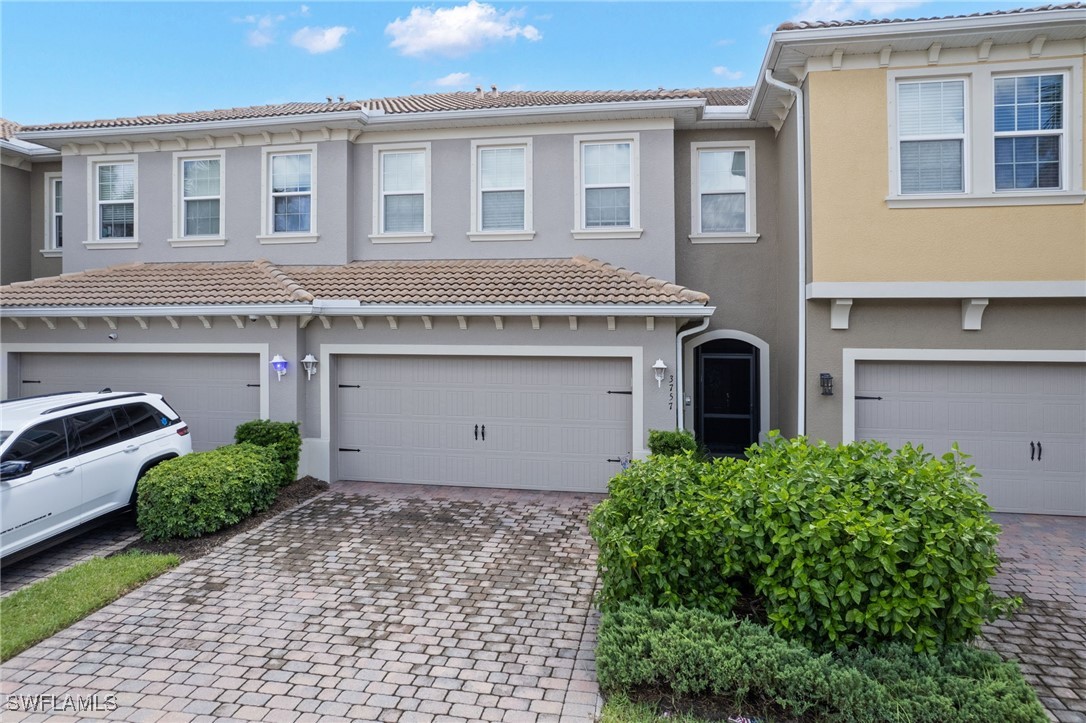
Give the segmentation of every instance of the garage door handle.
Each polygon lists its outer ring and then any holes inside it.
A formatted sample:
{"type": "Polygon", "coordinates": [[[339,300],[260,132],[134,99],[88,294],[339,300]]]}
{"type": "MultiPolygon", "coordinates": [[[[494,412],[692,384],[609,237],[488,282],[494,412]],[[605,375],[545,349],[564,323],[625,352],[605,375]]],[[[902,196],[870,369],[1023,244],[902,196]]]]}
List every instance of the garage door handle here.
{"type": "Polygon", "coordinates": [[[248,387],[258,387],[262,386],[258,383],[249,383],[245,385],[248,387]]]}
{"type": "Polygon", "coordinates": [[[359,452],[362,451],[358,448],[338,448],[338,451],[343,452],[359,452]]]}
{"type": "Polygon", "coordinates": [[[64,476],[71,474],[74,470],[74,468],[69,467],[65,467],[57,470],[54,475],[59,477],[64,476]]]}
{"type": "Polygon", "coordinates": [[[477,442],[479,438],[479,426],[477,423],[474,428],[474,437],[477,442]]]}
{"type": "Polygon", "coordinates": [[[338,384],[338,388],[360,388],[360,384],[338,384]]]}
{"type": "Polygon", "coordinates": [[[1031,441],[1030,444],[1031,452],[1031,456],[1030,458],[1032,462],[1035,458],[1035,451],[1036,453],[1035,443],[1031,441]]]}
{"type": "Polygon", "coordinates": [[[1042,445],[1040,441],[1038,441],[1037,444],[1037,461],[1041,461],[1042,457],[1043,450],[1042,445]]]}
{"type": "Polygon", "coordinates": [[[131,445],[123,449],[123,453],[129,454],[135,452],[139,450],[138,446],[131,445]]]}
{"type": "Polygon", "coordinates": [[[481,435],[482,441],[485,441],[485,423],[481,428],[481,435]]]}

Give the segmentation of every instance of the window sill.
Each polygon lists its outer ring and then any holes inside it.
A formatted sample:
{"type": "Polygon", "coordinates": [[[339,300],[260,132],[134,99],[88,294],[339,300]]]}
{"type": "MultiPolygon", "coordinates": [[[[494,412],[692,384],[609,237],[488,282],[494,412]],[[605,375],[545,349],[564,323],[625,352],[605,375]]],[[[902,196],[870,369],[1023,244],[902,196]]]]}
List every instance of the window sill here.
{"type": "Polygon", "coordinates": [[[172,238],[167,240],[170,246],[175,248],[196,247],[203,247],[224,246],[227,242],[227,238],[217,237],[188,237],[186,238],[172,238]]]}
{"type": "Polygon", "coordinates": [[[431,242],[433,237],[433,233],[408,233],[406,234],[375,234],[368,236],[372,243],[379,244],[427,243],[431,242]]]}
{"type": "Polygon", "coordinates": [[[260,235],[256,237],[260,244],[265,245],[296,244],[303,244],[316,243],[320,238],[318,234],[287,234],[260,235]]]}
{"type": "Polygon", "coordinates": [[[577,240],[598,239],[604,240],[613,239],[640,239],[643,233],[643,229],[637,228],[603,228],[599,229],[576,229],[571,231],[572,237],[577,240]]]}
{"type": "Polygon", "coordinates": [[[40,252],[41,255],[46,258],[57,258],[62,257],[63,252],[62,249],[41,249],[40,252]]]}
{"type": "Polygon", "coordinates": [[[528,241],[534,238],[535,232],[531,230],[521,231],[514,231],[483,231],[469,232],[467,235],[470,241],[528,241]]]}
{"type": "Polygon", "coordinates": [[[1022,206],[1045,205],[1077,205],[1086,201],[1086,194],[1079,192],[1054,192],[1046,193],[966,194],[951,196],[892,196],[885,199],[888,208],[927,208],[972,207],[1022,206]]]}
{"type": "Polygon", "coordinates": [[[761,234],[753,233],[710,234],[702,233],[699,234],[691,234],[688,237],[692,244],[752,244],[757,242],[761,234]]]}
{"type": "Polygon", "coordinates": [[[84,246],[89,249],[100,250],[132,249],[140,247],[140,242],[135,239],[129,239],[125,240],[100,240],[84,242],[84,246]]]}

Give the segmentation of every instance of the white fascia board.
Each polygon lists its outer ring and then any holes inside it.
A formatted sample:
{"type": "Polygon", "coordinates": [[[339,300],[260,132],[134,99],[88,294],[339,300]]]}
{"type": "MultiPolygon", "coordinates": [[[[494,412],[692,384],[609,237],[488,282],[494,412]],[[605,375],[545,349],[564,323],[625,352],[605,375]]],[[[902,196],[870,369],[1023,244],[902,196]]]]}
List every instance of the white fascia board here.
{"type": "Polygon", "coordinates": [[[520,118],[531,119],[553,115],[577,113],[586,114],[605,112],[610,113],[626,111],[699,109],[705,107],[706,100],[702,98],[676,99],[567,104],[538,106],[523,106],[483,109],[408,112],[402,113],[370,113],[365,125],[372,127],[422,121],[461,120],[499,118],[520,118]]]}
{"type": "Polygon", "coordinates": [[[856,298],[879,299],[946,299],[969,298],[1079,298],[1086,297],[1086,280],[1080,281],[994,281],[972,282],[812,282],[806,286],[806,298],[811,299],[856,298]]]}
{"type": "Polygon", "coordinates": [[[59,158],[61,154],[57,150],[43,146],[23,141],[17,138],[10,139],[0,139],[0,149],[26,157],[36,159],[54,157],[59,158]]]}
{"type": "Polygon", "coordinates": [[[751,106],[747,105],[739,106],[710,106],[706,105],[704,108],[701,120],[708,121],[746,121],[750,120],[752,116],[750,114],[751,106]]]}
{"type": "Polygon", "coordinates": [[[202,121],[197,122],[153,124],[96,128],[76,128],[19,132],[21,138],[57,142],[67,142],[71,139],[124,136],[151,134],[176,134],[256,128],[268,126],[286,126],[295,127],[301,124],[319,125],[344,121],[350,121],[365,125],[369,113],[363,109],[323,113],[312,113],[265,117],[202,121]]]}
{"type": "Polygon", "coordinates": [[[318,301],[311,304],[186,305],[182,306],[86,306],[16,307],[0,308],[0,318],[79,316],[143,316],[154,317],[175,316],[268,315],[291,316],[309,315],[342,316],[358,315],[375,316],[452,316],[456,315],[473,316],[531,316],[610,316],[707,317],[713,314],[715,307],[690,304],[597,304],[593,305],[467,304],[381,304],[363,305],[356,301],[334,299],[332,303],[318,301]]]}

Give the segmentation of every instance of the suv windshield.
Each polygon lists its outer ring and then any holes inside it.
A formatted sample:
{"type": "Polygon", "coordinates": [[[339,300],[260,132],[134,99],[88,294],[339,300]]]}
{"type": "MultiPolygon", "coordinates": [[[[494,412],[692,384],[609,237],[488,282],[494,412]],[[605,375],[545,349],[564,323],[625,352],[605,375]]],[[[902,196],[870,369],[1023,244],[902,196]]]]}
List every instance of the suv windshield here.
{"type": "Polygon", "coordinates": [[[12,434],[12,430],[0,430],[0,445],[12,434]]]}

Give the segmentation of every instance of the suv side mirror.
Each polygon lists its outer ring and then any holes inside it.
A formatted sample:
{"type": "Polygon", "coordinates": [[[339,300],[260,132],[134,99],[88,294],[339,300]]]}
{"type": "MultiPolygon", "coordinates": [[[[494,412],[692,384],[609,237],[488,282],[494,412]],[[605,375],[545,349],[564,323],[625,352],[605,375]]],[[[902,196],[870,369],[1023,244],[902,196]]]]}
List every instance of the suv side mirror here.
{"type": "Polygon", "coordinates": [[[0,463],[0,480],[6,480],[18,478],[29,474],[33,469],[33,465],[31,461],[25,460],[11,460],[0,463]]]}

